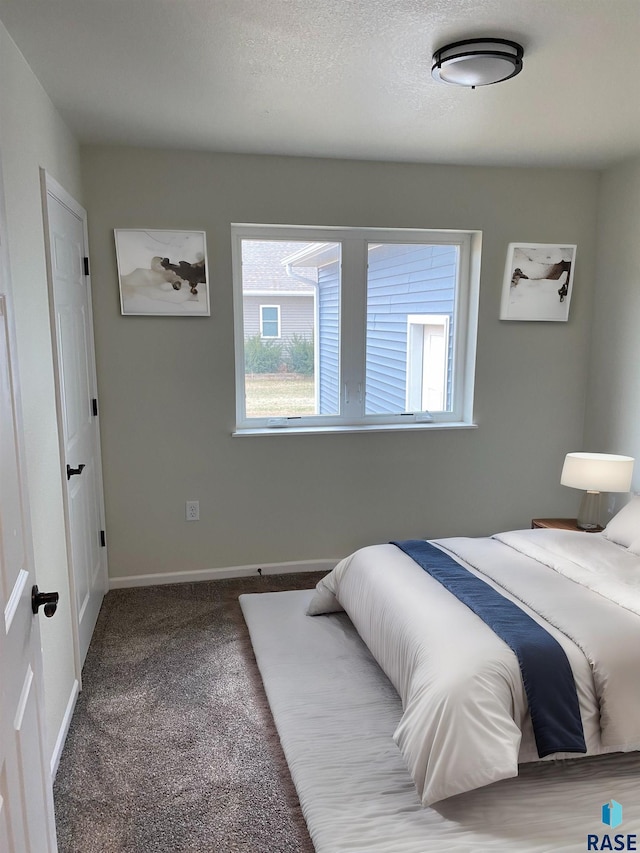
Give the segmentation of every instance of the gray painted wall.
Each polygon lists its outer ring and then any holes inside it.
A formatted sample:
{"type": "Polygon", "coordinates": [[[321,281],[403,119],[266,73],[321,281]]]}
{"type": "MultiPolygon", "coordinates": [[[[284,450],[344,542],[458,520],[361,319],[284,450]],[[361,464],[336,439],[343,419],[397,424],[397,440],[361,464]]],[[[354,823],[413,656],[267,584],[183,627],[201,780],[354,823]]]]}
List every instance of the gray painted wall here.
{"type": "MultiPolygon", "coordinates": [[[[637,458],[632,489],[640,492],[640,174],[640,157],[605,171],[602,179],[599,206],[597,273],[597,284],[589,377],[585,427],[585,450],[627,454],[637,458]]],[[[620,496],[614,508],[627,498],[620,496]]]]}
{"type": "Polygon", "coordinates": [[[527,526],[534,515],[574,515],[576,494],[558,484],[564,453],[582,445],[595,254],[598,173],[589,171],[469,168],[197,153],[97,146],[82,150],[83,178],[89,215],[110,568],[112,577],[339,556],[359,546],[396,537],[488,534],[500,529],[527,526]],[[484,231],[476,387],[477,430],[233,438],[235,400],[230,222],[477,229],[484,231]],[[211,318],[122,317],[119,312],[117,274],[112,229],[118,227],[206,229],[210,271],[212,312],[211,318]],[[569,323],[511,323],[498,320],[507,243],[515,241],[577,243],[575,287],[569,323]],[[201,522],[184,522],[184,500],[200,499],[201,522]]]}

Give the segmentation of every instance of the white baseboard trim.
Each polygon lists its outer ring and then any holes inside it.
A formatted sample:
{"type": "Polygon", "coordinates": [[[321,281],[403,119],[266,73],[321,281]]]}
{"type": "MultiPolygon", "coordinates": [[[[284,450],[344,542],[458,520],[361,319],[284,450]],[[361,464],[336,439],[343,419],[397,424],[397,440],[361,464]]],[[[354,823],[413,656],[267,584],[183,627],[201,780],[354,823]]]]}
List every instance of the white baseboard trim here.
{"type": "Polygon", "coordinates": [[[304,572],[330,571],[338,563],[340,558],[333,558],[279,563],[206,569],[201,570],[113,577],[109,579],[109,588],[114,589],[204,581],[243,577],[260,574],[268,575],[304,572]]]}
{"type": "Polygon", "coordinates": [[[79,681],[75,678],[71,692],[56,741],[50,763],[52,783],[55,780],[62,753],[79,693],[79,681]]]}

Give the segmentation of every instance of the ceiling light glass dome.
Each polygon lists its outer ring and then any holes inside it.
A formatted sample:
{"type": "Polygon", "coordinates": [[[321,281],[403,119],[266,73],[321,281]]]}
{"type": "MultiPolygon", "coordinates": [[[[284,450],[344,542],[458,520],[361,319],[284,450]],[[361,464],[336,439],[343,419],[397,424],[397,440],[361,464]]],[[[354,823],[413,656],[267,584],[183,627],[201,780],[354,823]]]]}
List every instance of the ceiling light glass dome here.
{"type": "Polygon", "coordinates": [[[432,76],[440,82],[473,88],[503,81],[516,75],[523,69],[523,48],[518,43],[504,39],[493,38],[460,40],[444,46],[435,52],[433,56],[432,76]]]}

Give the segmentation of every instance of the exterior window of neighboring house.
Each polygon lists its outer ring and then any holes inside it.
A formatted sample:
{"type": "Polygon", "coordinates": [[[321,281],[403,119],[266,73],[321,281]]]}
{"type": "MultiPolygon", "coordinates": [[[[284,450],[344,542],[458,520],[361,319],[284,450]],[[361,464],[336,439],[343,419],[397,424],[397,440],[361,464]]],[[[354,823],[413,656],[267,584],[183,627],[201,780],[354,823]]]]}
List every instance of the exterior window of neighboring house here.
{"type": "Polygon", "coordinates": [[[477,232],[452,232],[409,229],[312,228],[304,226],[233,225],[234,308],[236,328],[237,432],[278,428],[330,431],[471,426],[472,419],[481,235],[477,232]]]}
{"type": "Polygon", "coordinates": [[[261,329],[261,338],[280,338],[280,305],[260,305],[261,329]]]}

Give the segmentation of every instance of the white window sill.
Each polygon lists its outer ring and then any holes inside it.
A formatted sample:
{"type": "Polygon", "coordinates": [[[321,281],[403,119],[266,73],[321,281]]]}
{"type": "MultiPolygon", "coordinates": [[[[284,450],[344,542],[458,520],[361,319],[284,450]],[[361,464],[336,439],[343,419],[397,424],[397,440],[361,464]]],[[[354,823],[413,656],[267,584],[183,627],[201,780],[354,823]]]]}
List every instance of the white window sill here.
{"type": "Polygon", "coordinates": [[[271,428],[239,428],[232,433],[232,437],[239,437],[285,435],[321,434],[351,433],[394,432],[444,430],[477,429],[478,425],[474,423],[458,422],[442,422],[416,423],[400,424],[371,424],[291,427],[291,426],[271,428]]]}

